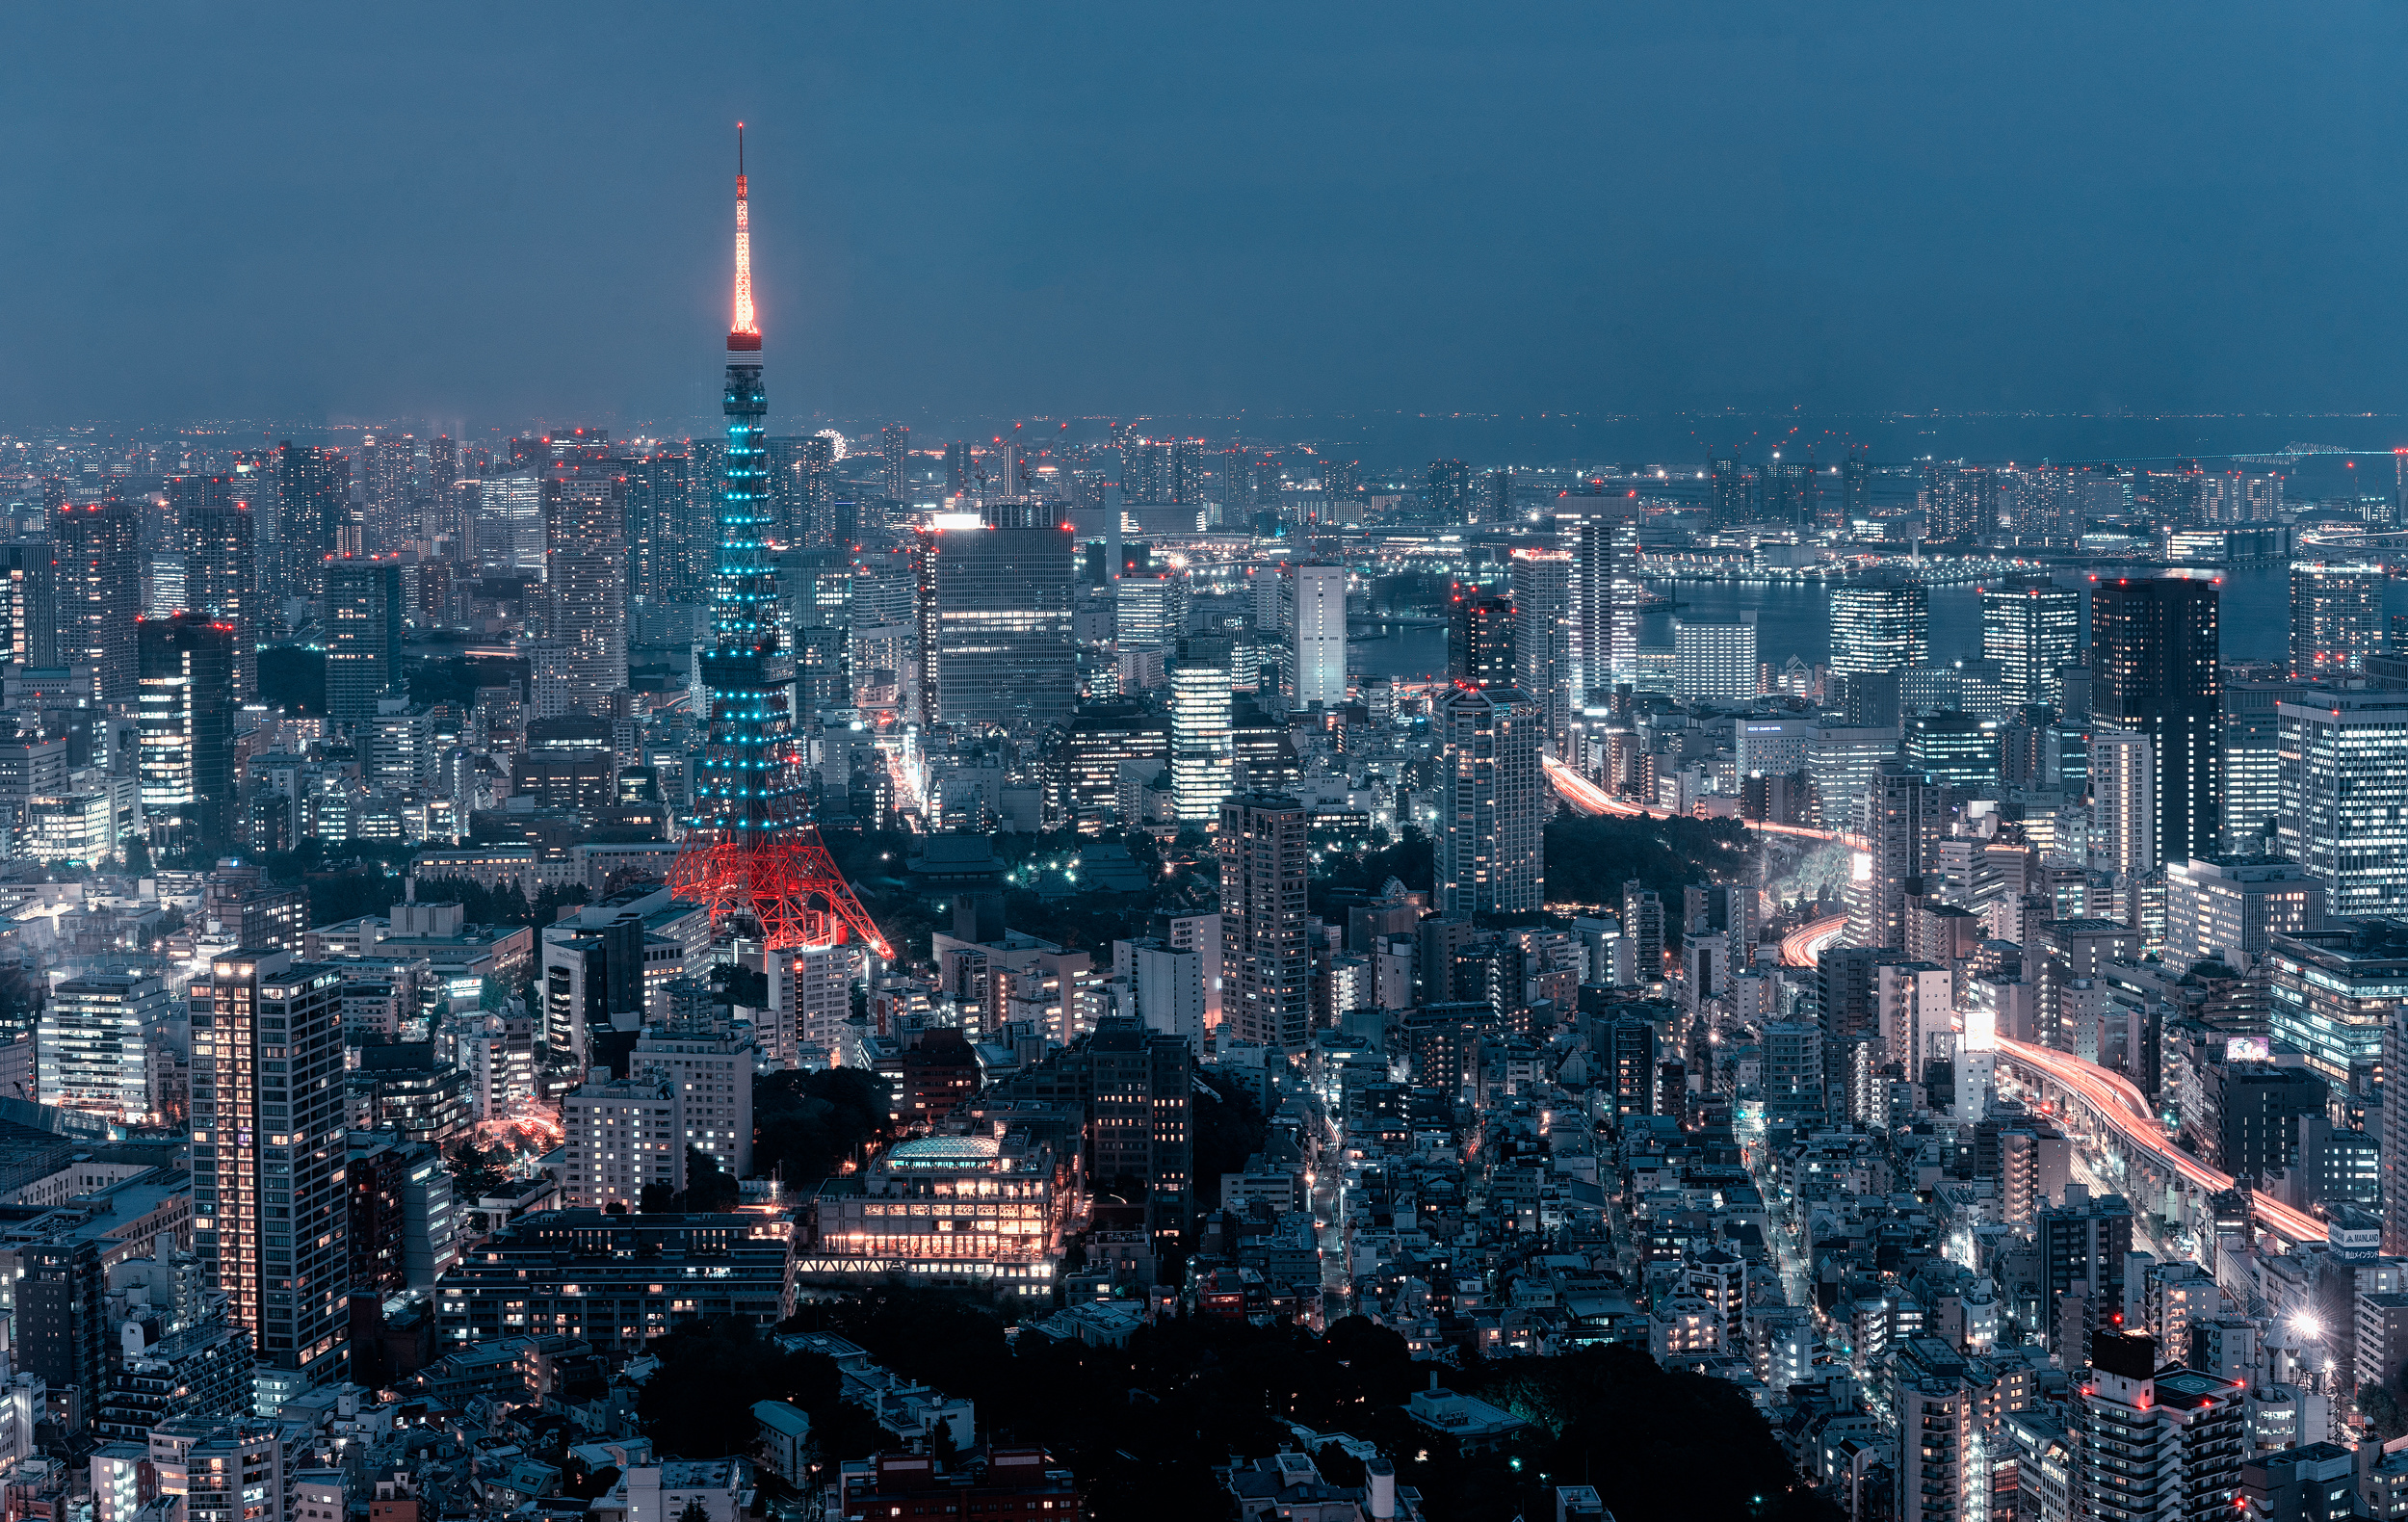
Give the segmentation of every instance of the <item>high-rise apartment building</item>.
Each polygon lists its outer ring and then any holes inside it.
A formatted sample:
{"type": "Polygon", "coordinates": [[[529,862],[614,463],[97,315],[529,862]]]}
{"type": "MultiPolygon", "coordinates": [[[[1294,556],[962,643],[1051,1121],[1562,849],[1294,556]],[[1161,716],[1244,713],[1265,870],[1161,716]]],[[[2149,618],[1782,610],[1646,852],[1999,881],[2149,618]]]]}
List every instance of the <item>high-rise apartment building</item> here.
{"type": "Polygon", "coordinates": [[[372,436],[362,445],[361,456],[364,523],[367,541],[362,547],[363,552],[385,553],[397,550],[415,534],[415,515],[410,510],[410,480],[416,446],[413,435],[397,433],[372,436]]]}
{"type": "Polygon", "coordinates": [[[404,610],[399,561],[346,558],[327,562],[323,568],[326,607],[327,716],[332,722],[356,723],[376,717],[378,699],[400,677],[404,610]]]}
{"type": "Polygon", "coordinates": [[[1333,709],[1344,705],[1347,694],[1347,573],[1344,565],[1290,564],[1281,573],[1280,605],[1283,644],[1283,695],[1290,709],[1333,709]]]}
{"type": "Polygon", "coordinates": [[[885,495],[895,502],[907,504],[909,500],[908,465],[910,451],[910,429],[899,423],[882,428],[880,434],[881,483],[885,495]]]}
{"type": "Polygon", "coordinates": [[[2155,748],[2148,735],[2137,731],[2101,727],[2093,731],[2089,754],[2093,823],[2089,853],[2107,869],[2127,877],[2143,877],[2158,866],[2155,748]]]}
{"type": "Polygon", "coordinates": [[[286,595],[314,595],[323,588],[323,561],[336,553],[341,531],[350,522],[350,459],[339,451],[294,445],[287,440],[275,451],[277,496],[278,543],[281,551],[281,584],[286,595]]]}
{"type": "Polygon", "coordinates": [[[1221,865],[1222,988],[1224,1029],[1236,1038],[1289,1052],[1300,1051],[1310,1039],[1311,952],[1306,943],[1307,813],[1297,800],[1284,795],[1250,793],[1229,796],[1220,805],[1218,846],[1221,865]]]}
{"type": "Polygon", "coordinates": [[[2360,670],[2367,655],[2381,652],[2384,591],[2388,574],[2383,564],[2296,562],[2290,567],[2290,669],[2293,678],[2312,679],[2360,670]]]}
{"type": "Polygon", "coordinates": [[[2277,850],[2324,885],[2326,911],[2337,917],[2408,914],[2408,692],[2375,690],[2299,691],[2277,709],[2282,799],[2276,833],[2277,850]]]}
{"type": "Polygon", "coordinates": [[[226,1294],[228,1323],[250,1333],[262,1370],[311,1385],[338,1381],[346,1370],[348,1204],[343,1183],[346,1163],[341,967],[295,961],[287,950],[246,948],[212,958],[208,1001],[193,1003],[193,1248],[202,1263],[207,1287],[226,1294]]]}
{"type": "Polygon", "coordinates": [[[257,693],[257,638],[265,630],[267,607],[259,579],[257,535],[259,513],[238,493],[249,477],[210,478],[219,484],[180,510],[187,586],[186,609],[232,626],[235,662],[233,677],[235,701],[247,702],[257,693]]]}
{"type": "Polygon", "coordinates": [[[2202,580],[2168,578],[2101,582],[2092,592],[2092,711],[2099,727],[2138,731],[2152,742],[2156,770],[2156,864],[2217,853],[2223,839],[2217,585],[2202,580]]]}
{"type": "Polygon", "coordinates": [[[986,504],[974,523],[966,513],[947,518],[938,530],[920,537],[927,599],[923,625],[933,676],[935,719],[950,722],[1041,725],[1068,720],[1075,706],[1077,680],[1070,610],[1076,542],[1059,503],[1011,501],[986,504]]]}
{"type": "Polygon", "coordinates": [[[194,613],[144,620],[138,624],[137,772],[143,814],[165,842],[177,832],[170,822],[182,821],[192,835],[174,844],[216,852],[234,844],[235,769],[233,721],[238,702],[235,680],[237,626],[194,613]]]}
{"type": "Polygon", "coordinates": [[[1533,704],[1543,737],[1560,750],[1564,746],[1575,715],[1574,558],[1563,550],[1515,550],[1510,567],[1510,586],[1515,608],[1514,683],[1533,704]]]}
{"type": "Polygon", "coordinates": [[[1447,524],[1464,524],[1472,521],[1475,504],[1470,467],[1460,459],[1430,461],[1426,476],[1427,506],[1434,521],[1447,524]]]}
{"type": "Polygon", "coordinates": [[[610,466],[588,466],[544,482],[546,529],[545,634],[560,645],[564,706],[591,713],[608,712],[611,694],[626,689],[628,677],[626,478],[610,466]]]}
{"type": "Polygon", "coordinates": [[[2086,1518],[2206,1519],[2235,1515],[2246,1449],[2246,1385],[2161,1360],[2155,1340],[2102,1330],[2090,1337],[2089,1378],[2076,1389],[2071,1409],[2071,1515],[2086,1518]]]}
{"type": "Polygon", "coordinates": [[[151,1046],[177,1001],[160,977],[141,972],[85,971],[55,986],[43,1006],[38,1029],[36,1091],[41,1104],[100,1113],[115,1121],[139,1123],[153,1112],[149,1076],[151,1046]]]}
{"type": "Polygon", "coordinates": [[[135,625],[144,604],[139,514],[133,504],[116,500],[64,505],[51,514],[52,532],[54,608],[59,623],[59,657],[62,665],[91,665],[94,675],[91,701],[96,706],[129,703],[135,698],[137,658],[135,625]]]}
{"type": "Polygon", "coordinates": [[[1438,908],[1441,912],[1469,913],[1485,910],[1515,914],[1544,907],[1544,823],[1549,803],[1539,751],[1543,739],[1535,708],[1512,687],[1483,688],[1458,683],[1441,695],[1432,726],[1441,750],[1440,820],[1437,846],[1438,908]]]}
{"type": "Polygon", "coordinates": [[[2061,668],[2076,664],[2080,653],[2081,595],[2079,590],[2053,585],[1984,589],[1981,594],[1983,657],[2000,663],[2004,688],[2011,703],[2058,707],[2062,704],[2061,668]]]}
{"type": "Polygon", "coordinates": [[[1751,621],[1708,622],[1675,617],[1673,624],[1675,652],[1673,677],[1674,695],[1685,702],[1705,701],[1744,702],[1756,696],[1759,681],[1756,625],[1751,621]]]}
{"type": "Polygon", "coordinates": [[[613,1080],[597,1068],[598,1077],[569,1091],[562,1100],[564,1161],[563,1198],[567,1208],[603,1210],[615,1203],[630,1214],[639,1210],[647,1186],[681,1194],[687,1183],[684,1098],[679,1083],[664,1073],[648,1071],[629,1079],[613,1080]]]}
{"type": "Polygon", "coordinates": [[[662,453],[621,462],[625,477],[625,541],[633,603],[645,607],[706,602],[716,533],[709,486],[697,479],[695,459],[686,454],[662,453]]]}
{"type": "Polygon", "coordinates": [[[1928,612],[1926,589],[1921,581],[1896,577],[1880,577],[1840,585],[1830,592],[1831,650],[1829,669],[1833,676],[1887,672],[1928,663],[1928,612]]]}
{"type": "Polygon", "coordinates": [[[1885,761],[1868,780],[1859,806],[1857,831],[1864,841],[1869,863],[1851,875],[1852,908],[1848,939],[1859,946],[1894,947],[1905,944],[1904,901],[1908,879],[1921,875],[1933,853],[1938,833],[1938,809],[1924,773],[1905,763],[1885,761]]]}

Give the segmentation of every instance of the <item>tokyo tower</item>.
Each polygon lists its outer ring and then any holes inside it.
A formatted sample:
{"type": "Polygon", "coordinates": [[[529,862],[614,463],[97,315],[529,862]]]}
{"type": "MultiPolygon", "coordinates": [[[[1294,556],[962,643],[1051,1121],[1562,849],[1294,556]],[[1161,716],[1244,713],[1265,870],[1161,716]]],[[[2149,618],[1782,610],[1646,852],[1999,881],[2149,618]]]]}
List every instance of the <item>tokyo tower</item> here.
{"type": "Polygon", "coordinates": [[[780,608],[767,537],[774,512],[769,491],[761,338],[752,301],[746,173],[740,122],[736,209],[734,313],[727,338],[723,407],[727,430],[724,475],[719,492],[719,538],[713,576],[713,643],[700,657],[701,683],[709,697],[708,729],[684,843],[669,879],[677,897],[709,905],[715,933],[758,936],[769,949],[835,944],[855,934],[889,961],[894,953],[840,872],[807,815],[791,710],[794,660],[780,626],[780,608]]]}

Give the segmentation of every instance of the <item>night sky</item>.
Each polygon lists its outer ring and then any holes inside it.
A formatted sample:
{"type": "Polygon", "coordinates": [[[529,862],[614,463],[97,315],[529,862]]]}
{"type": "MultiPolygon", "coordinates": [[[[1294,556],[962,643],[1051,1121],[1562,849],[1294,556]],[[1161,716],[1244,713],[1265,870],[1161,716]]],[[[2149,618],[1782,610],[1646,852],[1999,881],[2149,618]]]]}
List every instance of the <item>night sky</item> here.
{"type": "Polygon", "coordinates": [[[0,427],[69,420],[682,418],[712,397],[728,284],[734,121],[749,122],[758,288],[775,409],[852,418],[1141,414],[1293,413],[1741,409],[2402,410],[2408,341],[2400,286],[2408,13],[2396,5],[1924,6],[811,6],[10,7],[0,34],[0,427]]]}

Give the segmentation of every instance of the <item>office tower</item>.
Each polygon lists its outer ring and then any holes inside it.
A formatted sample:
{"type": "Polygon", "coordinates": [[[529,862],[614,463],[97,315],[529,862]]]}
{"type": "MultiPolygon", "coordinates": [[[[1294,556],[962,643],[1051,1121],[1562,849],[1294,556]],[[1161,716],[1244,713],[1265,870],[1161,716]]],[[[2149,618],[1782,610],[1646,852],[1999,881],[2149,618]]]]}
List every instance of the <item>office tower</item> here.
{"type": "Polygon", "coordinates": [[[369,438],[362,448],[363,506],[367,537],[366,553],[385,553],[396,549],[412,537],[416,524],[410,510],[409,480],[415,453],[415,439],[408,433],[389,433],[369,438]]]}
{"type": "Polygon", "coordinates": [[[1674,644],[1674,694],[1683,702],[1708,701],[1743,702],[1756,696],[1760,683],[1755,624],[1751,621],[1731,623],[1689,620],[1676,617],[1673,621],[1674,644]]]}
{"type": "Polygon", "coordinates": [[[1905,722],[1903,750],[1904,759],[1934,787],[1968,789],[1996,785],[2000,775],[2000,723],[1959,711],[1921,714],[1905,722]]]}
{"type": "Polygon", "coordinates": [[[228,1322],[249,1333],[267,1379],[280,1372],[309,1385],[340,1380],[346,1366],[348,1217],[341,1005],[345,973],[336,965],[296,962],[285,949],[244,949],[212,958],[207,1001],[194,1001],[192,1090],[194,1250],[202,1263],[207,1288],[226,1294],[228,1322]]]}
{"type": "Polygon", "coordinates": [[[1233,785],[1234,750],[1230,641],[1217,637],[1195,637],[1182,643],[1178,656],[1170,663],[1169,763],[1175,810],[1182,823],[1200,823],[1219,817],[1223,800],[1233,785]]]}
{"type": "Polygon", "coordinates": [[[334,722],[356,723],[375,717],[378,700],[399,677],[404,618],[398,561],[344,559],[328,562],[324,568],[326,605],[327,718],[334,722]]]}
{"type": "Polygon", "coordinates": [[[545,637],[563,646],[566,690],[562,700],[570,708],[595,714],[609,712],[612,695],[626,688],[628,680],[627,575],[625,484],[620,472],[606,466],[586,468],[545,482],[546,514],[545,637]]]}
{"type": "Polygon", "coordinates": [[[1344,705],[1347,695],[1347,573],[1344,565],[1292,564],[1282,569],[1280,584],[1280,615],[1283,643],[1283,695],[1291,710],[1334,709],[1344,705]]]}
{"type": "Polygon", "coordinates": [[[1438,910],[1446,913],[1526,912],[1544,905],[1544,824],[1549,804],[1539,752],[1543,740],[1534,707],[1511,686],[1482,688],[1457,684],[1441,695],[1432,725],[1441,747],[1440,819],[1436,864],[1438,910]]]}
{"type": "Polygon", "coordinates": [[[542,484],[534,474],[514,473],[484,478],[477,484],[478,507],[471,533],[474,561],[497,571],[538,571],[544,567],[547,540],[542,484]]]}
{"type": "Polygon", "coordinates": [[[982,506],[977,525],[948,526],[920,537],[931,597],[927,627],[933,638],[935,719],[943,722],[1043,725],[1067,720],[1076,706],[1077,653],[1072,638],[1071,599],[1076,541],[1058,503],[991,502],[982,506]]]}
{"type": "Polygon", "coordinates": [[[692,810],[668,881],[679,898],[709,905],[714,934],[757,936],[768,950],[841,943],[853,933],[880,957],[892,958],[892,950],[843,877],[803,810],[804,779],[795,764],[792,709],[793,660],[782,645],[774,567],[769,557],[770,506],[764,482],[767,400],[762,381],[762,340],[752,302],[746,187],[740,128],[733,315],[726,340],[722,408],[727,421],[713,588],[713,643],[696,660],[709,728],[688,795],[692,810]]]}
{"type": "Polygon", "coordinates": [[[2278,704],[2281,801],[2276,833],[2277,850],[2324,885],[2326,912],[2343,918],[2408,913],[2408,692],[2368,690],[2298,692],[2278,704]]]}
{"type": "Polygon", "coordinates": [[[38,1096],[42,1104],[95,1112],[118,1121],[139,1123],[153,1112],[149,1083],[150,1049],[161,1025],[181,1003],[159,977],[138,972],[85,971],[53,987],[42,1010],[38,1030],[38,1096]]]}
{"type": "Polygon", "coordinates": [[[2090,1337],[2090,1378],[2074,1391],[2069,1427],[2073,1460],[2069,1485],[2070,1515],[2087,1518],[2201,1519],[2235,1515],[2246,1449],[2246,1385],[2161,1360],[2153,1339],[2101,1330],[2090,1337]]]}
{"type": "Polygon", "coordinates": [[[1636,661],[1638,606],[1645,592],[1637,571],[1636,550],[1639,511],[1632,499],[1601,499],[1593,515],[1582,518],[1575,532],[1575,637],[1576,683],[1589,705],[1604,703],[1616,685],[1632,680],[1636,661]]]}
{"type": "Polygon", "coordinates": [[[2134,730],[2146,735],[2154,748],[2158,818],[2154,840],[2159,863],[2216,853],[2222,843],[2222,788],[2219,748],[2218,589],[2211,582],[2183,579],[2102,582],[2092,592],[2093,715],[2099,727],[2134,730]]]}
{"type": "Polygon", "coordinates": [[[1903,762],[1884,762],[1868,780],[1860,804],[1858,828],[1870,858],[1868,869],[1852,875],[1851,891],[1858,901],[1852,907],[1848,939],[1860,946],[1893,947],[1904,945],[1904,897],[1908,879],[1922,875],[1938,835],[1938,808],[1922,772],[1903,762]]]}
{"type": "Polygon", "coordinates": [[[142,810],[159,842],[217,852],[234,845],[235,776],[233,721],[238,702],[235,688],[235,627],[199,615],[182,614],[166,619],[143,619],[138,626],[138,774],[142,810]],[[191,836],[172,827],[180,821],[191,836]]]}
{"type": "Polygon", "coordinates": [[[2219,757],[2225,796],[2225,845],[2229,851],[2241,853],[2264,853],[2271,848],[2282,804],[2283,775],[2279,752],[2280,704],[2294,696],[2297,685],[2288,681],[2224,677],[2219,695],[2219,757]]]}
{"type": "Polygon", "coordinates": [[[2209,1064],[2202,1073],[2203,1106],[2216,1120],[2209,1161],[2224,1171],[2254,1186],[2269,1171],[2297,1164],[2297,1120],[2303,1115],[2325,1116],[2328,1103],[2328,1081],[2322,1072],[2247,1062],[2209,1064]]]}
{"type": "Polygon", "coordinates": [[[899,423],[884,427],[880,432],[881,483],[885,496],[898,503],[908,504],[910,500],[909,475],[910,429],[899,423]]]}
{"type": "Polygon", "coordinates": [[[1464,524],[1473,521],[1474,506],[1470,467],[1460,459],[1431,460],[1426,473],[1426,506],[1433,521],[1444,524],[1464,524]]]}
{"type": "Polygon", "coordinates": [[[1543,739],[1559,750],[1565,747],[1574,714],[1576,671],[1572,620],[1574,561],[1564,550],[1515,550],[1510,567],[1514,616],[1514,683],[1533,704],[1543,739]]]}
{"type": "Polygon", "coordinates": [[[1920,581],[1887,576],[1842,584],[1830,593],[1831,642],[1830,672],[1835,676],[1894,671],[1928,662],[1928,617],[1926,590],[1920,581]]]}
{"type": "Polygon", "coordinates": [[[972,484],[969,447],[965,442],[956,440],[948,444],[945,456],[948,496],[959,497],[969,493],[972,484]]]}
{"type": "Polygon", "coordinates": [[[0,662],[54,668],[57,664],[60,627],[56,600],[57,567],[51,544],[42,538],[0,543],[0,662]]]}
{"type": "Polygon", "coordinates": [[[2145,876],[2161,860],[2155,837],[2159,818],[2154,792],[2157,776],[2154,746],[2146,734],[2131,730],[2101,728],[2092,733],[2089,757],[2094,824],[2089,853],[2108,870],[2128,878],[2145,876]]]}
{"type": "MultiPolygon", "coordinates": [[[[186,608],[232,627],[234,698],[238,704],[249,700],[257,692],[256,669],[258,634],[264,630],[266,609],[258,577],[256,511],[230,490],[210,493],[181,510],[187,586],[186,608]]],[[[236,488],[243,478],[229,478],[226,486],[236,488]]]]}
{"type": "Polygon", "coordinates": [[[2291,677],[2307,679],[2358,671],[2367,656],[2381,652],[2383,593],[2388,572],[2382,564],[2297,562],[2290,566],[2290,669],[2291,677]]]}
{"type": "Polygon", "coordinates": [[[278,538],[282,553],[282,584],[285,596],[314,596],[323,587],[321,564],[336,552],[340,532],[349,521],[350,459],[339,451],[294,445],[287,440],[275,448],[278,538]]]}
{"type": "Polygon", "coordinates": [[[1299,1051],[1309,1042],[1311,954],[1305,940],[1308,843],[1306,811],[1296,800],[1284,795],[1252,793],[1229,796],[1220,803],[1218,848],[1221,865],[1222,990],[1225,1031],[1236,1038],[1286,1052],[1299,1051]]]}
{"type": "Polygon", "coordinates": [[[1747,485],[1737,452],[1727,455],[1709,455],[1709,527],[1719,529],[1750,521],[1754,514],[1747,497],[1747,485]]]}
{"type": "Polygon", "coordinates": [[[2063,700],[2060,669],[2075,664],[2080,652],[2081,593],[2076,590],[2052,586],[1986,589],[1981,593],[1983,656],[2001,664],[2004,687],[2010,702],[2058,708],[2063,700]]]}
{"type": "Polygon", "coordinates": [[[1449,649],[1449,674],[1453,681],[1480,687],[1511,688],[1514,684],[1516,666],[1514,643],[1514,609],[1511,600],[1504,596],[1466,590],[1457,593],[1450,608],[1449,649]]]}
{"type": "Polygon", "coordinates": [[[119,501],[62,505],[51,516],[55,609],[59,623],[59,656],[62,666],[90,664],[93,669],[92,704],[101,707],[128,703],[135,697],[136,670],[135,621],[144,604],[139,515],[134,505],[119,501]]]}
{"type": "Polygon", "coordinates": [[[2167,931],[2164,959],[2172,968],[2185,969],[2197,960],[2223,959],[2238,971],[2252,967],[2265,955],[2270,936],[2321,930],[2325,920],[2324,885],[2297,863],[2281,857],[2248,854],[2226,854],[2169,864],[2167,871],[2167,931]]]}

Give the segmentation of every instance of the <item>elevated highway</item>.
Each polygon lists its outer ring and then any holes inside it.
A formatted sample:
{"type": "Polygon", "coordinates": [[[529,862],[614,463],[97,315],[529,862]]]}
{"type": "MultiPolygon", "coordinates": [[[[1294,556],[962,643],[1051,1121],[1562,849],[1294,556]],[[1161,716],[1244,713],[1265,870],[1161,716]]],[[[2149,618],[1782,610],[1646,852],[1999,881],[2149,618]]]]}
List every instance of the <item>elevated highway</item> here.
{"type": "MultiPolygon", "coordinates": [[[[1673,818],[1673,811],[1616,799],[1563,761],[1550,754],[1541,757],[1551,785],[1567,805],[1579,812],[1592,816],[1645,817],[1659,819],[1673,818]]],[[[1860,850],[1865,849],[1861,837],[1844,832],[1742,819],[1737,822],[1756,832],[1838,842],[1860,850]]]]}
{"type": "MultiPolygon", "coordinates": [[[[2173,1200],[2180,1209],[2175,1219],[2204,1242],[2212,1236],[2212,1195],[2234,1189],[2235,1179],[2189,1155],[2165,1137],[2144,1095],[2126,1078],[2071,1054],[2002,1037],[1998,1040],[1999,1062],[2012,1068],[2069,1117],[2078,1116],[2089,1123],[2101,1146],[2121,1160],[2128,1178],[2138,1179],[2173,1200]]],[[[2287,1244],[2325,1241],[2326,1223],[2260,1193],[2250,1195],[2256,1226],[2287,1244]]],[[[2135,1208],[2155,1208],[2156,1194],[2135,1201],[2135,1208]]]]}
{"type": "Polygon", "coordinates": [[[1819,953],[1844,932],[1847,921],[1846,914],[1837,914],[1810,921],[1788,934],[1781,941],[1781,958],[1784,965],[1798,967],[1818,966],[1819,953]]]}

